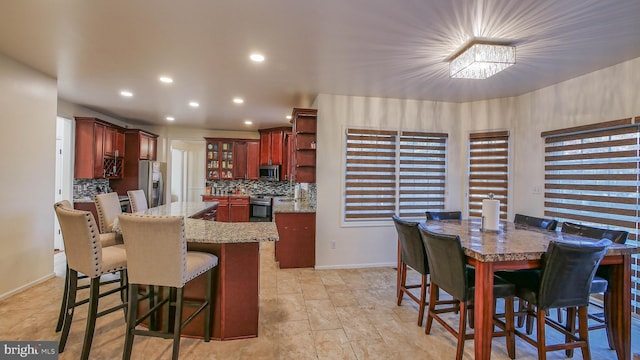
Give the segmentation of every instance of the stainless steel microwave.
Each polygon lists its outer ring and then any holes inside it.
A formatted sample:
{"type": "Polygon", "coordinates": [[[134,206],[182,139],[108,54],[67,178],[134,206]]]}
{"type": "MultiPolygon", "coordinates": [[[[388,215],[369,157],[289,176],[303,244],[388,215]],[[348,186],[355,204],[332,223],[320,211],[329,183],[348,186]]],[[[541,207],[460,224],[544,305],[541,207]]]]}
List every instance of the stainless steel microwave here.
{"type": "Polygon", "coordinates": [[[280,179],[280,166],[278,165],[264,165],[259,167],[259,180],[275,181],[279,181],[280,179]]]}

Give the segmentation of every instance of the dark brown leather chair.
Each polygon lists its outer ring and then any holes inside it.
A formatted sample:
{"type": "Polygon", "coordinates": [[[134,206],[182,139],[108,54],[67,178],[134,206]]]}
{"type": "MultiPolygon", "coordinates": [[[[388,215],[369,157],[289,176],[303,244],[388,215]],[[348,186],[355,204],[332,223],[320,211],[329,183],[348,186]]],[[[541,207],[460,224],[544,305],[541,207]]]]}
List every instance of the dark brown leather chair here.
{"type": "Polygon", "coordinates": [[[514,219],[514,223],[524,225],[541,228],[552,231],[556,229],[558,223],[557,220],[551,219],[540,218],[521,214],[516,214],[514,219]]]}
{"type": "MultiPolygon", "coordinates": [[[[529,303],[528,311],[531,316],[537,316],[537,331],[536,340],[516,330],[516,334],[529,343],[537,347],[539,359],[546,359],[546,352],[565,349],[567,356],[571,356],[574,348],[581,347],[583,359],[590,359],[587,310],[592,283],[599,263],[605,255],[612,241],[606,239],[591,244],[575,243],[551,242],[542,259],[542,264],[540,269],[527,270],[514,272],[497,272],[502,277],[517,285],[517,295],[529,303]],[[573,309],[578,308],[579,325],[578,336],[575,336],[575,329],[569,329],[545,315],[552,308],[566,308],[573,309]],[[562,344],[547,345],[545,335],[545,325],[548,325],[565,335],[566,342],[562,344]],[[532,311],[534,305],[537,311],[532,311]]],[[[573,318],[575,320],[575,312],[573,318]]]]}
{"type": "MultiPolygon", "coordinates": [[[[419,228],[429,260],[429,268],[431,279],[431,284],[429,304],[425,329],[426,334],[430,334],[433,318],[458,339],[456,360],[462,359],[464,348],[464,340],[473,338],[473,334],[466,334],[467,312],[472,305],[475,287],[474,269],[466,265],[466,261],[459,236],[434,233],[428,230],[421,224],[419,228]],[[435,294],[440,288],[450,294],[459,305],[448,308],[435,309],[435,294]],[[458,311],[460,312],[459,332],[447,323],[439,314],[458,311]]],[[[494,332],[493,336],[507,336],[507,347],[510,358],[515,359],[515,345],[513,307],[513,299],[516,289],[514,285],[497,276],[494,279],[494,298],[505,298],[505,323],[494,317],[494,323],[504,331],[494,332]]]]}
{"type": "Polygon", "coordinates": [[[427,210],[426,215],[427,220],[461,220],[462,216],[461,211],[444,211],[440,212],[432,211],[428,211],[427,210]]]}

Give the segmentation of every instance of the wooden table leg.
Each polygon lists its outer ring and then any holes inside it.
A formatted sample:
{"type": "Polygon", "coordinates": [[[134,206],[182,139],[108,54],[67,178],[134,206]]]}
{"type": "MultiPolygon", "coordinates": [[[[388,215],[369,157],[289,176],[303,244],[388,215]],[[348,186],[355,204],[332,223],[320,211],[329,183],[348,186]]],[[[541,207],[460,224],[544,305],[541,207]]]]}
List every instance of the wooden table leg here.
{"type": "Polygon", "coordinates": [[[611,299],[610,303],[611,307],[610,312],[611,316],[610,320],[607,324],[608,330],[613,338],[618,359],[631,360],[631,261],[630,254],[621,255],[622,262],[610,265],[611,271],[610,295],[611,299]]]}
{"type": "Polygon", "coordinates": [[[474,324],[475,338],[474,336],[475,360],[490,360],[491,348],[493,325],[494,302],[493,299],[493,282],[494,278],[493,263],[489,262],[478,262],[473,263],[476,269],[475,274],[474,313],[475,319],[474,324]]]}
{"type": "Polygon", "coordinates": [[[401,246],[400,239],[398,239],[397,242],[397,273],[396,294],[396,299],[399,298],[400,294],[401,274],[401,246]]]}

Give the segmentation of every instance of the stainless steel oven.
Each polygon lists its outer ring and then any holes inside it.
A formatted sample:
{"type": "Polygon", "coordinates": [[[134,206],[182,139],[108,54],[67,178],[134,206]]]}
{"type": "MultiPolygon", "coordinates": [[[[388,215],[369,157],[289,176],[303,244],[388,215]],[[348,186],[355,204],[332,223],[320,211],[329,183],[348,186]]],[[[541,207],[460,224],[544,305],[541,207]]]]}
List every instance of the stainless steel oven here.
{"type": "Polygon", "coordinates": [[[268,222],[272,221],[272,197],[267,195],[255,195],[250,197],[250,221],[255,222],[268,222]]]}

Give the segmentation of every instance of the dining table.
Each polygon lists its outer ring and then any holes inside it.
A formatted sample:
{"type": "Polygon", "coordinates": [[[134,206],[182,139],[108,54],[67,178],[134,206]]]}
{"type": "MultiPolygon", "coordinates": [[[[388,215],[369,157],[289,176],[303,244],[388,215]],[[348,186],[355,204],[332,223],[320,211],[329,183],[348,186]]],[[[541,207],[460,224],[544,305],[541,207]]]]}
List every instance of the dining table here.
{"type": "MultiPolygon", "coordinates": [[[[475,267],[474,320],[474,348],[476,360],[490,359],[493,325],[494,304],[493,297],[494,271],[539,268],[542,257],[551,241],[580,243],[593,242],[599,240],[563,233],[559,231],[550,231],[530,226],[501,221],[497,231],[482,230],[480,218],[460,220],[428,221],[424,223],[428,231],[459,236],[468,264],[475,267]]],[[[611,317],[607,324],[607,330],[612,336],[618,359],[631,359],[631,255],[640,252],[637,246],[626,244],[612,244],[600,265],[609,265],[611,275],[609,287],[611,301],[610,305],[611,317]]]]}

